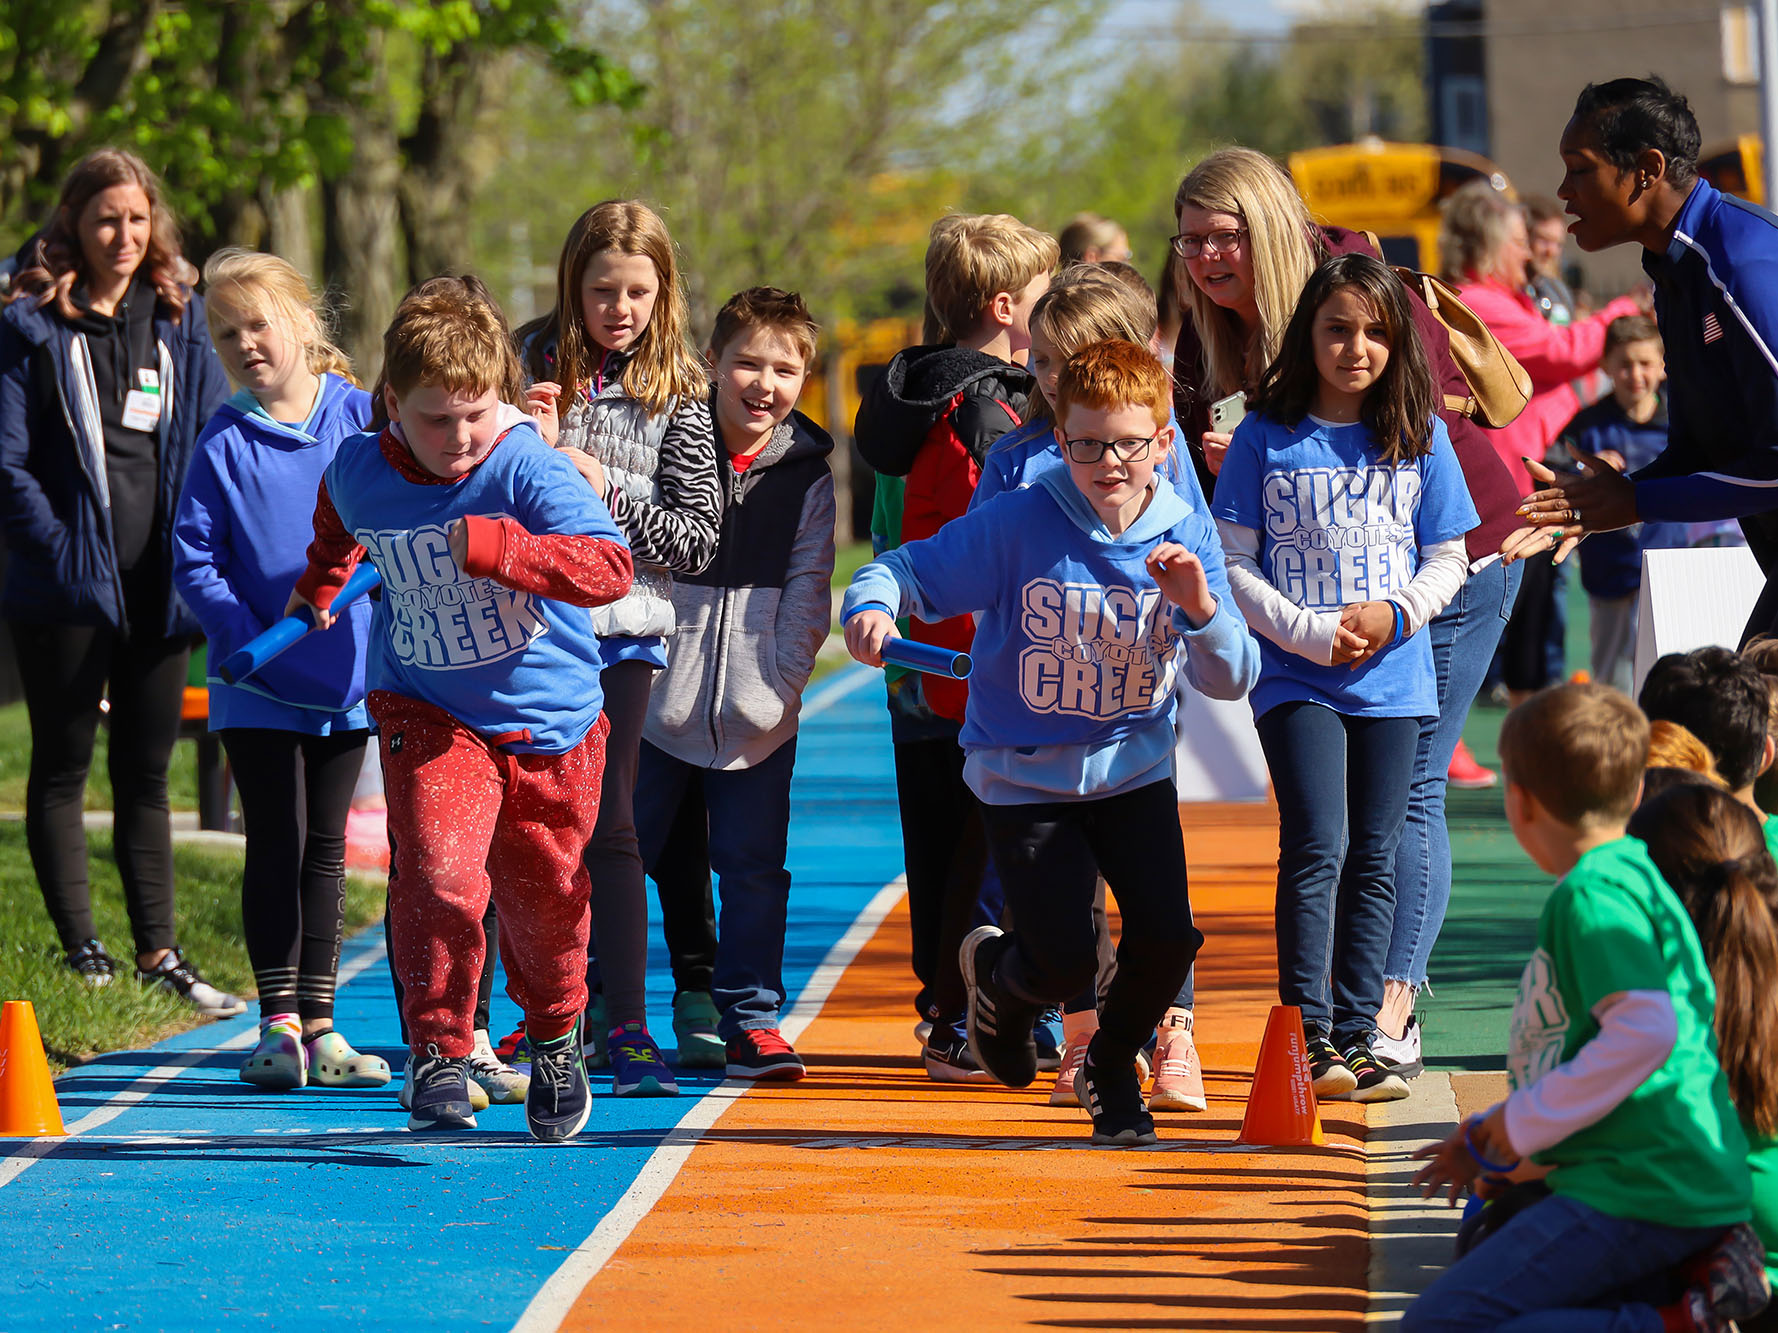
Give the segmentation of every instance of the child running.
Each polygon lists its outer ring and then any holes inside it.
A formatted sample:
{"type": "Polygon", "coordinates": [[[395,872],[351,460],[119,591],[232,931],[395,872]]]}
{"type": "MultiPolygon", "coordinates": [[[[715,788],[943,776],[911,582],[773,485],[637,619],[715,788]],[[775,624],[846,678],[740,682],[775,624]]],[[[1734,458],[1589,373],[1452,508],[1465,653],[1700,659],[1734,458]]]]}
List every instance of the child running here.
{"type": "MultiPolygon", "coordinates": [[[[1030,321],[1030,367],[1037,390],[1030,398],[1025,425],[1000,437],[988,451],[970,506],[972,510],[1002,492],[1030,485],[1041,472],[1066,468],[1054,427],[1056,385],[1065,362],[1091,344],[1113,338],[1149,346],[1156,330],[1154,297],[1111,271],[1111,266],[1076,264],[1059,274],[1033,308],[1030,321]]],[[[1203,1110],[1207,1107],[1202,1071],[1193,1036],[1194,968],[1162,1020],[1152,1062],[1154,1081],[1148,1100],[1150,1110],[1203,1110]]],[[[1113,943],[1107,922],[1103,883],[1096,887],[1093,916],[1099,963],[1096,985],[1062,1005],[1063,1055],[1050,1095],[1051,1105],[1075,1105],[1074,1081],[1098,1024],[1098,1005],[1114,971],[1113,943]]],[[[1194,468],[1181,465],[1179,451],[1169,450],[1158,468],[1194,513],[1209,514],[1194,468]]]]}
{"type": "Polygon", "coordinates": [[[714,995],[728,1077],[787,1081],[803,1077],[804,1063],[780,1032],[784,948],[791,877],[786,862],[800,700],[831,622],[835,511],[831,436],[793,409],[816,354],[818,330],[799,295],[764,286],[737,293],[717,313],[709,350],[716,381],[710,404],[723,450],[720,479],[726,500],[716,558],[708,570],[676,580],[673,595],[677,624],[671,660],[654,692],[641,750],[635,811],[644,864],[657,883],[680,1004],[688,991],[714,995]],[[710,926],[711,869],[721,877],[721,932],[710,926]]]}
{"type": "Polygon", "coordinates": [[[1748,1149],[1717,1057],[1714,986],[1692,924],[1641,842],[1624,834],[1639,791],[1649,743],[1648,722],[1628,699],[1607,687],[1585,683],[1546,690],[1508,714],[1500,738],[1507,818],[1517,840],[1540,869],[1559,878],[1538,919],[1537,944],[1520,980],[1508,1048],[1509,1097],[1416,1155],[1433,1159],[1415,1178],[1428,1195],[1447,1185],[1451,1201],[1483,1172],[1520,1180],[1542,1176],[1551,1194],[1519,1211],[1430,1285],[1401,1320],[1405,1333],[1531,1327],[1571,1330],[1716,1330],[1765,1303],[1758,1241],[1734,1228],[1750,1216],[1748,1149]],[[1664,1311],[1640,1298],[1671,1269],[1714,1248],[1701,1263],[1711,1304],[1697,1320],[1684,1302],[1664,1311]]]}
{"type": "Polygon", "coordinates": [[[364,696],[370,603],[352,606],[336,633],[310,635],[248,679],[230,686],[214,674],[214,665],[280,619],[291,587],[305,568],[310,529],[289,502],[313,493],[343,440],[365,429],[370,398],[357,384],[345,357],[327,338],[314,296],[303,276],[282,258],[225,248],[205,264],[210,336],[237,392],[218,409],[197,440],[172,532],[176,589],[203,625],[209,646],[209,722],[228,754],[246,828],[241,917],[262,1011],[258,1044],[240,1068],[243,1081],[265,1089],[381,1086],[391,1077],[385,1060],[356,1052],[333,1026],[334,994],[342,936],[347,815],[370,731],[364,696]]]}
{"type": "Polygon", "coordinates": [[[1172,764],[1176,672],[1212,697],[1239,698],[1258,670],[1254,645],[1230,603],[1221,552],[1209,522],[1154,474],[1173,444],[1170,377],[1149,351],[1113,340],[1087,348],[1066,365],[1057,386],[1057,433],[1068,463],[860,569],[843,603],[847,645],[856,659],[875,666],[902,613],[931,622],[979,611],[971,694],[961,737],[968,785],[982,803],[987,834],[1016,928],[1010,935],[989,924],[969,932],[959,953],[968,995],[968,1041],[978,1064],[1007,1086],[1026,1087],[1038,1072],[1032,1022],[1045,1007],[1077,996],[1092,985],[1096,962],[1089,913],[1097,877],[1103,873],[1123,913],[1116,972],[1076,1081],[1077,1100],[1093,1115],[1093,1142],[1126,1145],[1156,1141],[1134,1059],[1177,993],[1203,939],[1192,923],[1172,764]]]}
{"type": "Polygon", "coordinates": [[[409,1129],[446,1132],[476,1126],[467,1086],[477,982],[485,951],[482,918],[491,894],[498,908],[509,992],[526,1016],[533,1063],[525,1113],[534,1138],[564,1142],[584,1128],[591,1104],[577,1027],[586,1004],[585,968],[589,883],[581,857],[597,815],[606,735],[598,642],[588,608],[613,603],[630,590],[631,556],[603,503],[510,401],[521,392],[521,373],[503,317],[478,279],[434,278],[408,293],[384,338],[387,429],[346,440],[321,482],[308,563],[289,606],[311,605],[325,629],[333,599],[361,558],[372,560],[384,583],[373,618],[368,704],[380,732],[392,850],[390,889],[393,950],[414,1063],[409,1129]]]}
{"type": "Polygon", "coordinates": [[[1467,574],[1464,534],[1479,521],[1444,424],[1434,415],[1440,400],[1403,286],[1387,266],[1366,254],[1331,258],[1315,270],[1231,445],[1217,480],[1214,505],[1237,604],[1260,641],[1261,674],[1250,700],[1281,813],[1276,916],[1280,999],[1302,1009],[1316,1093],[1324,1097],[1380,1102],[1409,1095],[1403,1078],[1379,1064],[1371,1053],[1394,909],[1394,870],[1422,719],[1438,712],[1430,643],[1418,631],[1452,599],[1467,574]]]}
{"type": "MultiPolygon", "coordinates": [[[[674,1095],[678,1085],[646,1027],[645,984],[647,945],[646,889],[632,805],[640,744],[654,674],[667,664],[666,638],[674,632],[673,575],[699,573],[715,555],[722,504],[705,373],[691,350],[687,308],[672,240],[659,216],[639,201],[605,201],[584,212],[571,229],[560,256],[555,307],[519,331],[534,396],[557,388],[566,403],[555,442],[600,497],[631,546],[637,568],[629,595],[593,614],[605,666],[602,678],[609,734],[597,825],[584,855],[593,890],[588,983],[593,992],[582,1036],[590,1064],[611,1066],[617,1095],[674,1095]]],[[[705,1065],[716,1039],[714,1007],[708,992],[687,992],[676,998],[674,1023],[682,1060],[705,1065]]]]}

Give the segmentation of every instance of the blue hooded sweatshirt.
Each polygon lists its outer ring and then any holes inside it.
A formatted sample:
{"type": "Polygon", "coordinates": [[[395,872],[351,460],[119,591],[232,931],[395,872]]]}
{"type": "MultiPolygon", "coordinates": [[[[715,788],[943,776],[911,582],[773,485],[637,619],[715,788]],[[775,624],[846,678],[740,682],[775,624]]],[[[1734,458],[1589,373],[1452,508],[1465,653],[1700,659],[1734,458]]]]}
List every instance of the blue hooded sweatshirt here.
{"type": "Polygon", "coordinates": [[[362,431],[370,419],[370,395],[336,375],[325,374],[307,419],[297,425],[273,420],[249,391],[239,391],[216,410],[197,440],[177,510],[173,538],[174,578],[180,595],[197,616],[209,641],[210,728],[247,727],[286,730],[318,735],[370,726],[363,700],[371,603],[359,601],[328,632],[311,634],[254,675],[230,687],[213,673],[224,658],[281,618],[295,582],[307,566],[306,550],[313,534],[309,519],[316,488],[343,440],[362,431]]]}
{"type": "MultiPolygon", "coordinates": [[[[1035,419],[1001,436],[990,448],[983,461],[979,479],[969,507],[973,509],[1005,491],[1029,486],[1041,473],[1060,468],[1066,477],[1066,466],[1054,436],[1052,422],[1035,419]]],[[[1172,482],[1192,511],[1208,514],[1210,508],[1193,466],[1181,466],[1180,438],[1176,419],[1170,415],[1169,424],[1175,427],[1174,444],[1157,472],[1172,482]]]]}
{"type": "Polygon", "coordinates": [[[1231,599],[1220,541],[1208,518],[1158,478],[1147,510],[1123,533],[1112,536],[1064,469],[1051,467],[1026,488],[1004,493],[946,525],[935,536],[889,551],[856,574],[844,600],[843,620],[868,607],[931,621],[980,610],[973,650],[975,665],[962,735],[969,787],[987,804],[1016,804],[1110,797],[1171,776],[1176,678],[1182,662],[1187,681],[1209,697],[1239,699],[1258,677],[1258,652],[1231,599]],[[1169,539],[1194,552],[1202,562],[1218,610],[1204,626],[1194,629],[1181,611],[1169,605],[1144,566],[1150,550],[1169,539]]]}
{"type": "Polygon", "coordinates": [[[510,753],[563,754],[577,747],[598,719],[602,706],[600,641],[593,631],[591,610],[463,573],[450,553],[448,530],[457,517],[510,517],[532,534],[587,535],[628,547],[605,505],[565,457],[546,444],[530,420],[513,411],[513,423],[477,468],[450,484],[422,484],[406,479],[383,456],[379,434],[371,432],[346,440],[326,474],[324,484],[343,525],[383,578],[383,594],[373,614],[368,686],[430,703],[510,753]]]}

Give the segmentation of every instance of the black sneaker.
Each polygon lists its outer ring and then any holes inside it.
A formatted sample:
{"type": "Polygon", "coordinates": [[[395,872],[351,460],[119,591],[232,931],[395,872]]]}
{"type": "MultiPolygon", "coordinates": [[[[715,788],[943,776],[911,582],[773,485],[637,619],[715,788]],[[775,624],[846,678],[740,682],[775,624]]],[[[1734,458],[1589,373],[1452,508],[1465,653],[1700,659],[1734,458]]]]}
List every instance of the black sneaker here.
{"type": "Polygon", "coordinates": [[[526,1099],[526,1116],[530,1132],[535,1139],[548,1143],[564,1143],[579,1134],[590,1117],[591,1099],[585,1061],[576,1024],[566,1035],[547,1042],[532,1039],[530,1084],[526,1099]]]}
{"type": "Polygon", "coordinates": [[[1357,1086],[1357,1078],[1339,1051],[1325,1034],[1310,1032],[1307,1036],[1307,1050],[1313,1087],[1316,1096],[1323,1099],[1343,1097],[1357,1086]]]}
{"type": "Polygon", "coordinates": [[[152,969],[136,969],[137,979],[146,984],[157,985],[188,1003],[201,1015],[208,1017],[232,1017],[245,1012],[247,1005],[245,1000],[223,991],[204,980],[187,960],[178,947],[169,950],[152,969]]]}
{"type": "Polygon", "coordinates": [[[1405,1099],[1410,1095],[1407,1083],[1400,1075],[1382,1065],[1373,1055],[1367,1042],[1352,1045],[1345,1053],[1345,1062],[1356,1081],[1352,1090],[1340,1099],[1364,1103],[1381,1102],[1405,1099]]]}
{"type": "Polygon", "coordinates": [[[1087,1056],[1075,1076],[1075,1091],[1080,1105],[1091,1113],[1093,1124],[1092,1143],[1100,1145],[1131,1146],[1157,1143],[1153,1119],[1146,1109],[1136,1068],[1132,1062],[1115,1062],[1110,1065],[1096,1064],[1090,1045],[1087,1056]]]}
{"type": "Polygon", "coordinates": [[[994,981],[994,968],[1007,947],[1001,929],[986,925],[973,929],[962,942],[959,957],[968,999],[966,1024],[969,1051],[981,1068],[1007,1087],[1022,1088],[1031,1084],[1037,1075],[1037,1052],[1032,1028],[1043,1007],[1015,999],[994,981]]]}
{"type": "Polygon", "coordinates": [[[66,954],[65,964],[78,974],[90,987],[97,988],[107,986],[114,980],[118,967],[116,960],[109,955],[100,941],[96,939],[88,939],[66,954]]]}
{"type": "Polygon", "coordinates": [[[980,1084],[993,1082],[992,1076],[982,1068],[970,1052],[967,1040],[955,1040],[949,1025],[939,1025],[934,1035],[940,1037],[937,1044],[929,1043],[923,1047],[922,1058],[927,1073],[934,1082],[959,1084],[963,1083],[980,1084]]]}
{"type": "Polygon", "coordinates": [[[469,1059],[444,1057],[438,1054],[436,1045],[431,1045],[412,1067],[412,1089],[408,1127],[411,1132],[453,1132],[477,1127],[468,1087],[469,1059]]]}

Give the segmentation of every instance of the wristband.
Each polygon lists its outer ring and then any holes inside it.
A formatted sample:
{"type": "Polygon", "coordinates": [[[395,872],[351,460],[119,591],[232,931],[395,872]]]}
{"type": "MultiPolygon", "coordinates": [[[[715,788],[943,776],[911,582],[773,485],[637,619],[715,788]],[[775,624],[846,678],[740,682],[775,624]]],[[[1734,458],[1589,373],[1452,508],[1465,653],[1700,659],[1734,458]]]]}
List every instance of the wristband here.
{"type": "Polygon", "coordinates": [[[1516,1168],[1522,1159],[1516,1158],[1511,1162],[1503,1165],[1491,1162],[1482,1156],[1473,1143],[1472,1128],[1481,1118],[1473,1117],[1464,1124],[1463,1133],[1465,1147],[1474,1162],[1485,1172],[1504,1175],[1516,1168]]]}
{"type": "Polygon", "coordinates": [[[1394,619],[1394,632],[1391,643],[1399,641],[1404,637],[1406,628],[1404,611],[1400,604],[1390,601],[1394,619]]]}

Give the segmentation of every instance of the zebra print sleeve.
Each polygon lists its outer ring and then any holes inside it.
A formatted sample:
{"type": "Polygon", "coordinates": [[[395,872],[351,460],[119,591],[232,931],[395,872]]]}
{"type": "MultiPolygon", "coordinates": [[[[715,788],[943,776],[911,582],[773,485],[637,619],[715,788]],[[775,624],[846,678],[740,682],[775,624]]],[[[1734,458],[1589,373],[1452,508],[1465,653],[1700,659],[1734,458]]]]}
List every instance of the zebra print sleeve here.
{"type": "Polygon", "coordinates": [[[717,462],[714,428],[707,401],[700,397],[679,400],[667,427],[659,455],[657,478],[663,501],[658,505],[613,487],[607,499],[613,518],[629,541],[636,559],[677,573],[698,574],[713,561],[719,537],[723,498],[717,462]]]}

